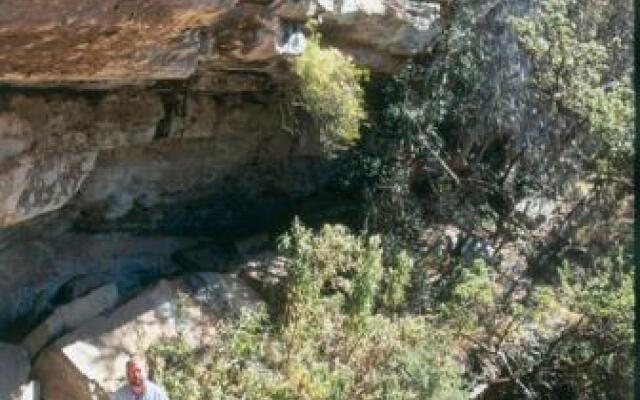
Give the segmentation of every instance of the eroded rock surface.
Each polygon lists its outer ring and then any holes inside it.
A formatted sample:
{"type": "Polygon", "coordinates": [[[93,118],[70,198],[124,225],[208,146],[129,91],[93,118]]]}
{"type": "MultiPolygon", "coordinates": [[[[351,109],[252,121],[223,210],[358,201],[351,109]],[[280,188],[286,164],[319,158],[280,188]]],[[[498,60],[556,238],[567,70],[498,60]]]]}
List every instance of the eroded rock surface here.
{"type": "Polygon", "coordinates": [[[23,346],[28,352],[31,357],[35,357],[42,348],[50,341],[66,331],[71,331],[79,325],[87,320],[91,319],[115,306],[118,300],[118,293],[116,284],[109,284],[97,289],[86,296],[77,299],[56,309],[53,314],[28,335],[23,342],[23,346]]]}
{"type": "Polygon", "coordinates": [[[355,54],[372,48],[378,57],[362,57],[363,61],[378,69],[389,69],[389,58],[412,55],[427,46],[437,31],[438,5],[415,2],[413,7],[406,2],[395,0],[355,0],[243,1],[211,0],[72,0],[61,2],[42,2],[34,0],[8,0],[0,4],[0,82],[24,84],[52,84],[83,81],[105,87],[127,83],[150,82],[163,79],[184,79],[197,75],[199,70],[225,69],[243,66],[265,68],[282,57],[280,50],[297,29],[297,24],[319,15],[329,30],[339,26],[342,34],[330,37],[333,45],[348,43],[355,54]]]}
{"type": "Polygon", "coordinates": [[[82,284],[82,280],[91,285],[87,280],[90,275],[97,284],[117,283],[119,292],[125,295],[152,279],[167,275],[179,269],[171,260],[171,254],[178,249],[198,243],[196,239],[163,237],[138,237],[121,234],[88,236],[84,235],[62,234],[50,240],[36,239],[25,239],[19,242],[14,242],[0,253],[0,332],[11,340],[21,339],[20,335],[27,329],[38,323],[38,319],[52,311],[56,301],[62,302],[73,300],[66,293],[70,291],[74,283],[82,284]]]}
{"type": "Polygon", "coordinates": [[[144,204],[157,201],[157,193],[176,193],[211,183],[218,177],[236,167],[265,159],[275,162],[288,156],[293,140],[281,134],[272,116],[277,112],[277,105],[230,96],[219,99],[206,95],[166,95],[138,90],[128,90],[120,92],[83,94],[8,94],[1,97],[6,109],[0,113],[0,145],[5,150],[0,165],[0,221],[3,225],[14,224],[62,207],[82,189],[80,199],[83,204],[101,202],[108,204],[105,214],[109,216],[122,215],[130,209],[133,202],[144,196],[144,204]],[[89,174],[92,178],[83,185],[89,174]]]}

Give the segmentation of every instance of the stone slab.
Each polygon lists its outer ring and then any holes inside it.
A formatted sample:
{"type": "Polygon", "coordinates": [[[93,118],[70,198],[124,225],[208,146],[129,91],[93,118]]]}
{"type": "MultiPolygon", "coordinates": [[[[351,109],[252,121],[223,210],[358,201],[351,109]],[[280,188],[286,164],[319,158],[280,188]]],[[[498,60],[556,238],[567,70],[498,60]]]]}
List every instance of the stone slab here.
{"type": "Polygon", "coordinates": [[[48,343],[66,331],[70,331],[85,322],[114,307],[118,299],[118,290],[116,284],[110,284],[101,287],[82,297],[75,300],[56,309],[53,314],[42,323],[26,337],[22,344],[28,352],[31,357],[35,357],[40,350],[48,343]]]}

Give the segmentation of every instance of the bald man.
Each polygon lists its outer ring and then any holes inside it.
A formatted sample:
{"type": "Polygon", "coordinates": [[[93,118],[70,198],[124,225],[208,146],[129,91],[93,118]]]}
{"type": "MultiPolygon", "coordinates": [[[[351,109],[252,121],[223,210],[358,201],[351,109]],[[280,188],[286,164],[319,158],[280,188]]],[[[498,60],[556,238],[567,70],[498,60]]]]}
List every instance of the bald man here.
{"type": "Polygon", "coordinates": [[[144,361],[138,357],[133,357],[126,363],[126,368],[127,384],[114,393],[111,400],[169,400],[161,388],[152,382],[146,379],[146,367],[144,361]]]}

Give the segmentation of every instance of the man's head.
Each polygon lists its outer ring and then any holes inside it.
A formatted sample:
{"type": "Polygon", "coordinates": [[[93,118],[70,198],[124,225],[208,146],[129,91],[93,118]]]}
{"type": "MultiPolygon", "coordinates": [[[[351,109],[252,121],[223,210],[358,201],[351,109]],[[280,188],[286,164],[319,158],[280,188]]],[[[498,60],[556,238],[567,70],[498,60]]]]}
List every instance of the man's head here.
{"type": "Polygon", "coordinates": [[[140,357],[134,356],[127,362],[126,367],[127,380],[132,391],[137,394],[141,394],[145,392],[145,387],[146,369],[144,360],[140,357]]]}

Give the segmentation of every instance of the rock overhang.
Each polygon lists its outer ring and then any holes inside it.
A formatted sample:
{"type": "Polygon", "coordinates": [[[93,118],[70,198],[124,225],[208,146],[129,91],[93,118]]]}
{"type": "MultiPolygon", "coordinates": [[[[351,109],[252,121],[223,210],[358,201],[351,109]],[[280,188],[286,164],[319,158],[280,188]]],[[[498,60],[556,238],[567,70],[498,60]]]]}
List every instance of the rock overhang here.
{"type": "Polygon", "coordinates": [[[387,72],[402,60],[428,48],[439,32],[439,6],[435,3],[392,0],[277,0],[273,1],[179,0],[68,0],[64,1],[8,0],[0,3],[0,84],[28,87],[49,86],[83,86],[102,89],[126,85],[142,86],[165,80],[184,80],[207,72],[245,69],[272,72],[273,65],[302,50],[299,45],[291,47],[286,44],[307,20],[316,19],[319,23],[317,29],[325,35],[328,43],[351,54],[361,63],[375,71],[387,72]]]}

